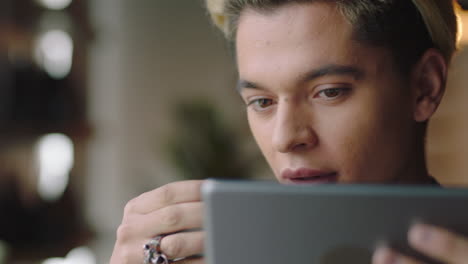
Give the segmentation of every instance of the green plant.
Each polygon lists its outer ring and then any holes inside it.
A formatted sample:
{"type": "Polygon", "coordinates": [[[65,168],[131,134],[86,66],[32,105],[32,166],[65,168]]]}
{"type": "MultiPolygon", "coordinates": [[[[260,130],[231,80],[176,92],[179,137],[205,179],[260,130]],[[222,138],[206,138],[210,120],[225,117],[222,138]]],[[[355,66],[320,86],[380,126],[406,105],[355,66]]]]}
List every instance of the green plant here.
{"type": "Polygon", "coordinates": [[[169,138],[167,152],[172,163],[181,173],[184,178],[193,179],[218,178],[231,179],[250,178],[252,173],[253,160],[248,158],[242,150],[242,144],[240,138],[226,125],[225,125],[214,107],[209,103],[203,101],[183,103],[176,106],[175,111],[176,132],[169,138]]]}

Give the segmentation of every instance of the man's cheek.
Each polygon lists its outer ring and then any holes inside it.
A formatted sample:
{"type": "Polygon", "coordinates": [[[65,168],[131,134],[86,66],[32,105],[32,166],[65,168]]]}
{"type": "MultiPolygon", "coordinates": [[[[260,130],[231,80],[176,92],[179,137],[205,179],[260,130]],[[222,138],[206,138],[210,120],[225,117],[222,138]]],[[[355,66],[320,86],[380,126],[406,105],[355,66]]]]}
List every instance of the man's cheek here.
{"type": "Polygon", "coordinates": [[[276,175],[276,172],[279,161],[277,159],[277,154],[273,146],[272,140],[272,136],[268,129],[264,130],[257,129],[256,131],[255,129],[254,137],[259,148],[262,154],[270,166],[275,172],[276,175]]]}
{"type": "Polygon", "coordinates": [[[334,160],[342,178],[346,182],[354,182],[364,177],[365,178],[371,166],[372,155],[376,155],[378,153],[372,153],[372,148],[375,144],[374,140],[371,139],[373,135],[368,135],[365,130],[355,130],[357,131],[348,130],[348,133],[341,136],[341,141],[337,142],[333,149],[333,154],[334,160]]]}

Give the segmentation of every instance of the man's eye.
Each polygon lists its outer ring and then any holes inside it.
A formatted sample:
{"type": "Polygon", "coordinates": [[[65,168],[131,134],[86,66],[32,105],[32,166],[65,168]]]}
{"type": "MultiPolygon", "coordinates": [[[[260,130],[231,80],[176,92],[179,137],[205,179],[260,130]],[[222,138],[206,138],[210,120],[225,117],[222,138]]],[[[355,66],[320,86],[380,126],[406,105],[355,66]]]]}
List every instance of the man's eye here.
{"type": "Polygon", "coordinates": [[[253,106],[255,110],[259,110],[260,111],[265,109],[273,105],[273,103],[274,103],[272,99],[262,98],[258,99],[256,99],[249,102],[248,105],[249,106],[253,106]]]}
{"type": "Polygon", "coordinates": [[[317,94],[317,96],[324,99],[329,100],[335,99],[341,96],[350,90],[349,88],[329,88],[321,91],[317,94]]]}

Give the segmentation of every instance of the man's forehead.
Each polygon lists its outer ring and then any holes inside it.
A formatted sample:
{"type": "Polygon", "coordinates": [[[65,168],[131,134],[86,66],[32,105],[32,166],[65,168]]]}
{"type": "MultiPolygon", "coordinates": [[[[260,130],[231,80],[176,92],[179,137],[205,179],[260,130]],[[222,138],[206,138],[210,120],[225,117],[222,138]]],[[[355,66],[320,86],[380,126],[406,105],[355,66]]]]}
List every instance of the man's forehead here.
{"type": "Polygon", "coordinates": [[[240,22],[236,45],[237,60],[240,77],[239,86],[256,87],[263,82],[283,81],[287,83],[298,83],[305,79],[315,79],[314,76],[335,75],[348,76],[358,80],[366,76],[375,74],[393,62],[392,56],[387,49],[359,42],[354,38],[353,28],[333,5],[320,3],[312,4],[297,4],[285,5],[271,14],[251,11],[246,13],[240,22]]]}
{"type": "Polygon", "coordinates": [[[328,53],[339,49],[338,45],[344,45],[349,46],[353,40],[353,36],[352,27],[336,9],[332,4],[327,4],[318,2],[312,4],[308,3],[296,4],[290,4],[282,6],[272,13],[268,13],[252,11],[243,13],[240,20],[236,39],[236,53],[239,64],[245,58],[260,57],[267,52],[272,52],[279,56],[283,56],[282,52],[288,51],[287,57],[291,57],[295,51],[300,52],[299,56],[305,56],[304,52],[328,53]]]}
{"type": "Polygon", "coordinates": [[[325,34],[335,33],[342,34],[346,31],[352,31],[352,27],[338,10],[333,3],[329,3],[319,1],[315,2],[298,3],[292,2],[267,11],[256,10],[251,8],[244,11],[240,17],[236,39],[237,40],[245,35],[258,47],[269,45],[273,45],[278,42],[283,41],[285,36],[296,39],[300,36],[307,38],[319,38],[325,34]],[[282,36],[278,39],[270,38],[266,40],[264,35],[272,32],[278,32],[277,36],[282,36]],[[255,29],[261,30],[263,34],[259,34],[255,29]]]}

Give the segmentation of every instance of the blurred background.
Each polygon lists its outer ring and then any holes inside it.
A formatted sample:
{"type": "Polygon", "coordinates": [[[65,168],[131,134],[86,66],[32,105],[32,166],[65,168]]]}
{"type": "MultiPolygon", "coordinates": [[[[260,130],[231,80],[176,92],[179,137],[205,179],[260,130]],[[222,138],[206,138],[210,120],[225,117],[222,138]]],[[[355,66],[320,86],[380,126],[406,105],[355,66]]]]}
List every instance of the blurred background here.
{"type": "MultiPolygon", "coordinates": [[[[113,248],[116,228],[120,223],[125,202],[139,194],[176,180],[210,177],[241,178],[273,178],[249,133],[241,100],[234,89],[237,78],[231,52],[222,35],[210,22],[203,0],[138,0],[134,1],[112,0],[89,1],[83,0],[0,0],[0,263],[88,264],[107,263],[113,248]]],[[[443,184],[468,184],[468,118],[468,89],[468,50],[463,49],[468,42],[468,35],[462,35],[458,54],[451,68],[449,85],[442,105],[430,125],[428,141],[428,158],[431,173],[443,184]]],[[[468,29],[468,13],[459,8],[460,23],[468,29]]]]}

